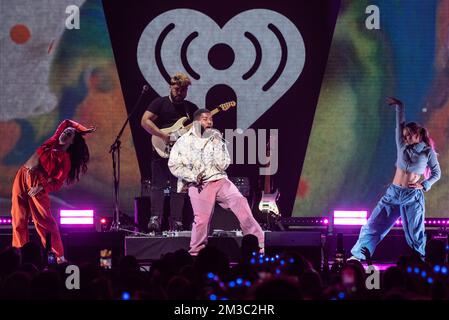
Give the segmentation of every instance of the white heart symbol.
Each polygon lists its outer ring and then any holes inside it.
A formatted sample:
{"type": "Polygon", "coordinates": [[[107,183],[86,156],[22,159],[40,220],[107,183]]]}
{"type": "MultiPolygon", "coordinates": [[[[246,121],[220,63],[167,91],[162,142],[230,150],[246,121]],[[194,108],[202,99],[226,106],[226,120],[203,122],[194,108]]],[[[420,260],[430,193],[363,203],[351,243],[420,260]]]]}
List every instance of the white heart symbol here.
{"type": "Polygon", "coordinates": [[[139,67],[145,79],[160,96],[168,95],[167,83],[158,67],[156,53],[157,42],[161,34],[170,24],[174,24],[163,40],[160,49],[160,58],[167,73],[171,75],[177,72],[187,72],[181,60],[181,48],[188,37],[197,31],[197,36],[191,40],[186,53],[188,64],[201,77],[190,87],[188,99],[200,106],[204,106],[207,92],[216,85],[223,84],[232,88],[236,94],[238,103],[237,116],[237,128],[245,129],[250,126],[277,101],[295,83],[302,71],[305,61],[305,48],[303,38],[294,24],[286,17],[274,11],[265,9],[256,9],[245,11],[233,17],[222,29],[209,17],[201,12],[189,9],[176,9],[165,12],[153,19],[142,32],[137,51],[137,59],[139,67]],[[234,52],[235,59],[232,65],[225,70],[216,70],[208,61],[209,50],[216,44],[225,44],[231,47],[234,52]],[[250,77],[244,79],[244,75],[253,68],[256,60],[259,60],[258,67],[250,77]],[[256,56],[256,46],[250,37],[258,43],[261,56],[256,56]],[[269,81],[274,77],[275,81],[269,81]]]}

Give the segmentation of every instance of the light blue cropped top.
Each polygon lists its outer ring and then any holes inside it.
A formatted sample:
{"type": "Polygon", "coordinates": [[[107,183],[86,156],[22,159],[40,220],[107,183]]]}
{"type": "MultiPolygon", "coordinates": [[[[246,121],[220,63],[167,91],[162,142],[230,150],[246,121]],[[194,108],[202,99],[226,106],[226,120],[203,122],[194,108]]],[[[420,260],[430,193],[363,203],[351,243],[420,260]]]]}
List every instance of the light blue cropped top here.
{"type": "Polygon", "coordinates": [[[434,150],[423,142],[411,145],[406,144],[403,139],[403,129],[405,125],[405,114],[403,105],[395,105],[396,111],[396,134],[397,156],[396,166],[401,169],[407,172],[423,175],[428,165],[431,173],[429,178],[421,182],[424,191],[428,191],[434,183],[440,179],[441,175],[441,171],[437,156],[434,150]]]}

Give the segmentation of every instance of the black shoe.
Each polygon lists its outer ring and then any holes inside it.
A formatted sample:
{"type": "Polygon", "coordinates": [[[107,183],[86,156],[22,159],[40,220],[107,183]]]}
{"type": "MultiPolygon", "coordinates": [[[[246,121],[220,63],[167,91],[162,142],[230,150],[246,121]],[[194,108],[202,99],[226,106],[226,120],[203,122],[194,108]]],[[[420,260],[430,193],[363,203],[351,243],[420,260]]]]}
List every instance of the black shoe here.
{"type": "Polygon", "coordinates": [[[148,224],[148,228],[149,232],[154,232],[156,233],[161,231],[161,225],[158,216],[152,216],[148,224]]]}

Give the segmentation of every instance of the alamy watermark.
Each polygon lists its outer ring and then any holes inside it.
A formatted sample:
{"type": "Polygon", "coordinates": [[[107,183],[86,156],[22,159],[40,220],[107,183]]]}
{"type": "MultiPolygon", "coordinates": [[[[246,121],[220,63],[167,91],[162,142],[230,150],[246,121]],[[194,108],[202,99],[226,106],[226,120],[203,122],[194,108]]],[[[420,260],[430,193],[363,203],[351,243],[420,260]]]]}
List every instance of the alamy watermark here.
{"type": "Polygon", "coordinates": [[[68,6],[67,6],[65,11],[69,16],[66,18],[65,23],[66,29],[70,30],[75,29],[80,29],[80,14],[79,7],[75,5],[70,5],[68,6]]]}
{"type": "Polygon", "coordinates": [[[370,5],[366,7],[365,12],[365,13],[370,15],[365,19],[365,25],[366,29],[371,30],[376,29],[374,30],[379,30],[380,28],[380,10],[378,6],[374,5],[370,5]]]}
{"type": "MultiPolygon", "coordinates": [[[[240,129],[225,129],[224,138],[218,130],[214,129],[208,129],[203,132],[201,136],[202,138],[222,140],[223,145],[227,147],[232,164],[260,164],[259,175],[273,175],[277,173],[279,161],[278,151],[278,129],[248,129],[244,130],[240,129]]],[[[196,120],[193,124],[195,132],[201,132],[201,124],[196,120]]]]}
{"type": "Polygon", "coordinates": [[[380,272],[373,265],[369,265],[365,271],[367,275],[367,276],[365,280],[365,285],[368,290],[379,290],[380,288],[380,272]]]}
{"type": "Polygon", "coordinates": [[[66,267],[65,274],[67,274],[68,275],[65,281],[65,285],[68,290],[80,289],[80,270],[78,266],[74,265],[69,265],[66,267]]]}

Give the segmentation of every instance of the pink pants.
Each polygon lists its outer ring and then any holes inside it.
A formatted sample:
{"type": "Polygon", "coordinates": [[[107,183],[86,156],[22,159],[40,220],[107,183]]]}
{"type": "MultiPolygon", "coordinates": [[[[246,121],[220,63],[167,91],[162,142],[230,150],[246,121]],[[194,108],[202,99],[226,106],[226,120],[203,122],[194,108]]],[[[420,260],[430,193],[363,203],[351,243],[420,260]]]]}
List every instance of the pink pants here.
{"type": "Polygon", "coordinates": [[[208,182],[200,193],[196,187],[189,187],[189,195],[194,213],[194,220],[192,228],[192,232],[189,253],[194,256],[206,245],[209,232],[210,222],[216,200],[223,208],[232,210],[238,219],[244,235],[249,234],[255,235],[258,239],[260,248],[264,248],[264,234],[260,226],[254,218],[246,198],[242,195],[234,184],[226,178],[215,181],[208,182]]]}

